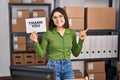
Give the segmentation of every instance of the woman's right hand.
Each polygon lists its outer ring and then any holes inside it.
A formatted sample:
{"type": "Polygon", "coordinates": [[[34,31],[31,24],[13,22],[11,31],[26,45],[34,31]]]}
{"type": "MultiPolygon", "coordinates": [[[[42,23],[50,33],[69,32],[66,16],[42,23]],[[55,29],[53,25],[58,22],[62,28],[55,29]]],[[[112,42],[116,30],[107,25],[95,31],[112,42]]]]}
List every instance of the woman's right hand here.
{"type": "Polygon", "coordinates": [[[38,42],[38,36],[37,32],[32,32],[30,35],[30,39],[34,42],[38,42]]]}

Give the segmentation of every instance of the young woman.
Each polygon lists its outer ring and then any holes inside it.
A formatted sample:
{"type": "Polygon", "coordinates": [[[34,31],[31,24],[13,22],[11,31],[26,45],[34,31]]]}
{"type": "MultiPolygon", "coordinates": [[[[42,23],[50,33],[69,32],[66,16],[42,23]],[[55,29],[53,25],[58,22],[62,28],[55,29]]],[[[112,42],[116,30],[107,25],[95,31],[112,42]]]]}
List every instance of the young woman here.
{"type": "Polygon", "coordinates": [[[31,33],[30,38],[33,42],[34,40],[34,47],[36,52],[39,57],[44,57],[47,51],[48,55],[48,57],[47,68],[52,69],[54,69],[56,73],[56,80],[63,80],[74,79],[74,75],[71,62],[70,57],[71,53],[75,56],[77,57],[79,55],[83,45],[83,42],[86,36],[86,31],[80,31],[78,44],[76,41],[76,32],[73,30],[69,28],[68,16],[67,15],[63,8],[58,7],[54,9],[51,14],[49,21],[49,30],[47,30],[44,34],[42,38],[42,41],[41,46],[38,42],[38,37],[36,32],[31,33]]]}

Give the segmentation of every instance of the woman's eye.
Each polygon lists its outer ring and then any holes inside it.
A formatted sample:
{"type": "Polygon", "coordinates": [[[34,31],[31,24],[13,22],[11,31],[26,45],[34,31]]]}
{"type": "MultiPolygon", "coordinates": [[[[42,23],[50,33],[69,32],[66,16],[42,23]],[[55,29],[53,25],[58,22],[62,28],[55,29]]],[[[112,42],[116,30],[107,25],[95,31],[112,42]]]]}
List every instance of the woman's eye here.
{"type": "Polygon", "coordinates": [[[58,17],[62,18],[64,16],[61,15],[58,17]]]}
{"type": "Polygon", "coordinates": [[[56,15],[55,17],[54,15],[53,19],[57,19],[56,15]]]}

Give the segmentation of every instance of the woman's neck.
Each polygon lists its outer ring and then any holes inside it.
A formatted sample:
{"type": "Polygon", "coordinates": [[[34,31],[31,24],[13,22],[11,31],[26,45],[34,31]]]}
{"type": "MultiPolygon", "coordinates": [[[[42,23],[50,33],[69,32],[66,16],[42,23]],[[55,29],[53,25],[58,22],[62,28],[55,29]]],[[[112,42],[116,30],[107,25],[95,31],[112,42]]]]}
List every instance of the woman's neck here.
{"type": "Polygon", "coordinates": [[[57,31],[59,31],[57,32],[62,31],[66,29],[63,27],[57,27],[57,31]]]}
{"type": "Polygon", "coordinates": [[[61,27],[62,28],[57,28],[57,31],[61,34],[59,35],[63,36],[65,32],[65,28],[61,27]]]}

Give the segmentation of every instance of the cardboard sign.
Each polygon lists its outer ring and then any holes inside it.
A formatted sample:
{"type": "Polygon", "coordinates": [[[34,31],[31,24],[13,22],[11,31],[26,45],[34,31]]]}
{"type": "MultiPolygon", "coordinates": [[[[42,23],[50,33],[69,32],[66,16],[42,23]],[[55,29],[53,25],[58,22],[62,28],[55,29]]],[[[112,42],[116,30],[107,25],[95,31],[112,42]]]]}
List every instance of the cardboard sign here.
{"type": "Polygon", "coordinates": [[[31,33],[35,31],[38,32],[46,32],[46,18],[44,17],[40,17],[42,18],[30,18],[25,20],[26,22],[26,33],[31,33]]]}

